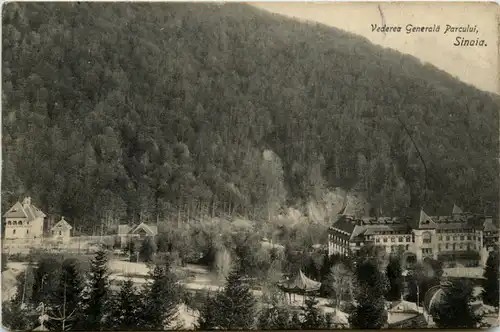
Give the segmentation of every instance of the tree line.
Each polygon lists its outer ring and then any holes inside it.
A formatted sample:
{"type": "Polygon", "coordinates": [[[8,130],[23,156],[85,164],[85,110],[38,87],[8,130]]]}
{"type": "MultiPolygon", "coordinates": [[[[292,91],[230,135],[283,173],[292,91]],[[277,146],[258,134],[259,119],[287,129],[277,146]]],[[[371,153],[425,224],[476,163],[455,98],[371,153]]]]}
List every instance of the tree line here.
{"type": "Polygon", "coordinates": [[[3,20],[2,74],[4,79],[2,99],[3,145],[2,205],[4,209],[27,193],[50,215],[64,215],[77,222],[82,231],[91,231],[103,223],[176,220],[187,216],[239,215],[267,221],[288,206],[302,208],[310,201],[320,201],[327,190],[339,187],[362,193],[376,210],[386,215],[405,215],[413,208],[424,206],[431,213],[449,213],[448,207],[457,202],[469,211],[496,214],[498,199],[498,98],[462,83],[431,66],[422,64],[416,59],[369,44],[365,39],[317,24],[307,24],[269,14],[242,4],[211,5],[189,4],[8,3],[3,20]]]}
{"type": "MultiPolygon", "coordinates": [[[[256,297],[241,260],[234,262],[225,278],[224,287],[213,293],[193,295],[184,289],[174,271],[170,257],[164,256],[152,262],[148,280],[142,286],[138,286],[129,278],[116,287],[112,287],[106,253],[102,248],[94,256],[86,269],[75,259],[58,260],[53,257],[40,257],[35,266],[18,277],[17,292],[14,298],[3,305],[3,324],[10,329],[30,330],[41,323],[50,330],[159,330],[179,328],[179,305],[183,303],[198,313],[196,329],[324,329],[341,327],[332,314],[325,314],[318,306],[318,301],[313,295],[306,298],[303,305],[297,308],[286,303],[281,292],[271,278],[261,297],[256,297]],[[46,316],[43,321],[37,322],[44,312],[46,316]]],[[[388,326],[386,302],[400,300],[404,292],[400,261],[394,257],[387,263],[376,247],[367,247],[351,260],[334,256],[329,265],[322,267],[326,274],[323,278],[320,295],[331,300],[330,305],[349,314],[348,321],[350,327],[360,329],[383,328],[388,326]]],[[[430,314],[438,328],[476,328],[482,321],[482,315],[475,312],[470,303],[474,300],[472,284],[462,281],[453,281],[442,285],[444,296],[431,310],[430,314]]],[[[498,251],[492,251],[485,269],[482,299],[487,304],[498,307],[499,293],[498,251]]],[[[414,273],[411,282],[428,283],[434,286],[440,283],[439,264],[425,267],[427,273],[414,273]]],[[[418,305],[422,305],[426,289],[422,289],[418,305]]]]}

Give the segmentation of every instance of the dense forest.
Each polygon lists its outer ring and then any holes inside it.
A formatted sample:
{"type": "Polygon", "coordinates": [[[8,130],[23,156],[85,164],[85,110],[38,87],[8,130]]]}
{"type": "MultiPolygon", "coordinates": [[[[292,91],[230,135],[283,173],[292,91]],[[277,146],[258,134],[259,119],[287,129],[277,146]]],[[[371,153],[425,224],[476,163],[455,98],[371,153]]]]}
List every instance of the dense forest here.
{"type": "Polygon", "coordinates": [[[256,219],[268,219],[289,205],[300,208],[309,201],[320,200],[325,191],[339,187],[363,194],[374,208],[385,214],[404,214],[424,206],[429,213],[449,213],[453,202],[472,212],[496,213],[498,202],[498,112],[500,103],[497,96],[476,89],[415,58],[371,44],[368,40],[330,27],[288,19],[241,4],[134,3],[9,3],[3,7],[2,98],[3,144],[2,209],[27,193],[49,215],[63,215],[90,228],[106,219],[135,221],[142,220],[163,220],[180,211],[215,214],[224,212],[256,219]]]}

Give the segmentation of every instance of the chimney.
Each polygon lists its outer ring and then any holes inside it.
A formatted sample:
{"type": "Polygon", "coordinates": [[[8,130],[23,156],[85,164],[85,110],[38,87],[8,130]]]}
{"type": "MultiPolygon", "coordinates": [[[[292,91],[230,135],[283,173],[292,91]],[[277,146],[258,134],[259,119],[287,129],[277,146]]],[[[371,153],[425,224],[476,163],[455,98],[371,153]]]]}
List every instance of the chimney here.
{"type": "Polygon", "coordinates": [[[31,197],[25,197],[23,201],[23,207],[31,205],[31,197]]]}

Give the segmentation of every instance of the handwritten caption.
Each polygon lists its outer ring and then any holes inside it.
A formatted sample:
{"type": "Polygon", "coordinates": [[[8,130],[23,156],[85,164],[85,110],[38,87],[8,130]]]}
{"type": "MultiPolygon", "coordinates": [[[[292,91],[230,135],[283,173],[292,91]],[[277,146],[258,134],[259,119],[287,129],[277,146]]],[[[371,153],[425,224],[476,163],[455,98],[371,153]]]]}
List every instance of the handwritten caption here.
{"type": "Polygon", "coordinates": [[[479,31],[476,25],[454,25],[446,24],[443,29],[440,25],[435,24],[422,26],[409,24],[403,26],[395,25],[394,26],[386,25],[371,24],[371,28],[372,32],[383,33],[403,33],[407,34],[424,33],[440,33],[453,36],[452,42],[454,46],[459,46],[486,47],[487,45],[486,41],[478,37],[479,31]]]}

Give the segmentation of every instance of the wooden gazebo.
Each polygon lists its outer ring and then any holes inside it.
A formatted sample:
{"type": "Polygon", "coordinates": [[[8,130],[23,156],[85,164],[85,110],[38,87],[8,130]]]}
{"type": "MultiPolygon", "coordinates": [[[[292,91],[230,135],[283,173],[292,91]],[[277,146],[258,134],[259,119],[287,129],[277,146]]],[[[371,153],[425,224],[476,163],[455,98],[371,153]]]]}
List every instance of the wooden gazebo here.
{"type": "Polygon", "coordinates": [[[297,293],[303,295],[311,295],[319,291],[320,287],[321,287],[321,283],[313,280],[304,275],[304,274],[300,269],[298,273],[292,278],[278,283],[278,287],[286,293],[288,293],[290,301],[291,303],[291,295],[293,292],[294,296],[297,293]]]}

